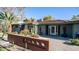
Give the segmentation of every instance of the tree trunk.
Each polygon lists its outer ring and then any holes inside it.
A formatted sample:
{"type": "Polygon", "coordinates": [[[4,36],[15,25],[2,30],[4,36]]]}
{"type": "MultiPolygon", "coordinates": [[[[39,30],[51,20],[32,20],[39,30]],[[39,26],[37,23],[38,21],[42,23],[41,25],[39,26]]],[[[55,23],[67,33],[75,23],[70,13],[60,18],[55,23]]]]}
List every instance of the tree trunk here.
{"type": "Polygon", "coordinates": [[[8,32],[12,32],[12,25],[10,23],[8,27],[8,32]]]}

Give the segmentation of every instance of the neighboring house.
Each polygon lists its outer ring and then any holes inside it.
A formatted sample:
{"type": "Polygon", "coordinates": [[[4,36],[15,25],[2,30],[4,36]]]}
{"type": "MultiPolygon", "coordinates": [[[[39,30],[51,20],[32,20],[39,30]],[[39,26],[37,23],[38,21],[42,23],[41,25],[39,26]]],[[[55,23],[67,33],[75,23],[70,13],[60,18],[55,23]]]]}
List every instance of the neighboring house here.
{"type": "Polygon", "coordinates": [[[29,29],[30,33],[33,29],[34,31],[34,33],[41,35],[54,36],[68,37],[75,38],[77,33],[79,33],[79,21],[78,20],[76,21],[71,21],[57,20],[50,20],[52,21],[47,21],[33,22],[25,24],[25,27],[23,27],[29,29]]]}

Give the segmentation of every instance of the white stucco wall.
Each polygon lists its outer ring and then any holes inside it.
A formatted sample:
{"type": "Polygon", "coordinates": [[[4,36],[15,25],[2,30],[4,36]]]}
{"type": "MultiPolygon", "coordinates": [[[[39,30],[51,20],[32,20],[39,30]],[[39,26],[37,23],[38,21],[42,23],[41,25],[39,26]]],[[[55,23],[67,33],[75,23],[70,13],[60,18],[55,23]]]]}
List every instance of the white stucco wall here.
{"type": "Polygon", "coordinates": [[[36,24],[35,26],[35,34],[39,33],[38,32],[38,28],[36,24]]]}
{"type": "Polygon", "coordinates": [[[72,33],[73,35],[72,31],[73,33],[72,29],[73,30],[72,25],[69,25],[69,23],[66,28],[67,32],[66,33],[68,37],[72,37],[72,33]]]}

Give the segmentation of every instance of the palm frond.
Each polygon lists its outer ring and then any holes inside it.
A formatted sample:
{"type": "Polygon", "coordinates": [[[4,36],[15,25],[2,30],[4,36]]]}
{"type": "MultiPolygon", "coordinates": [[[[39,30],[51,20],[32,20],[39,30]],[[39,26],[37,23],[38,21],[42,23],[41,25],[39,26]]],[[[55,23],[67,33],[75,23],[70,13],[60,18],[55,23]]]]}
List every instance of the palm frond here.
{"type": "Polygon", "coordinates": [[[0,12],[0,19],[4,19],[5,17],[4,13],[0,12]]]}

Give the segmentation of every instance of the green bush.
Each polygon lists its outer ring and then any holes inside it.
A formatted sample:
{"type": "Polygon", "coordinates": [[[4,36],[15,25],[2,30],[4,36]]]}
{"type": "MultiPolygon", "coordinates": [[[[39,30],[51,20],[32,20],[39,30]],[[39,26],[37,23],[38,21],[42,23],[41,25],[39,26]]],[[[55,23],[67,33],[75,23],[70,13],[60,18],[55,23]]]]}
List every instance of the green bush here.
{"type": "Polygon", "coordinates": [[[79,39],[72,39],[71,42],[71,44],[78,45],[79,45],[79,39]]]}
{"type": "Polygon", "coordinates": [[[35,34],[31,34],[32,37],[39,37],[39,35],[35,34]]]}
{"type": "Polygon", "coordinates": [[[7,51],[7,50],[1,47],[0,46],[0,51],[7,51]]]}
{"type": "Polygon", "coordinates": [[[30,33],[28,29],[25,29],[21,31],[20,34],[24,35],[25,36],[29,35],[30,33]]]}

